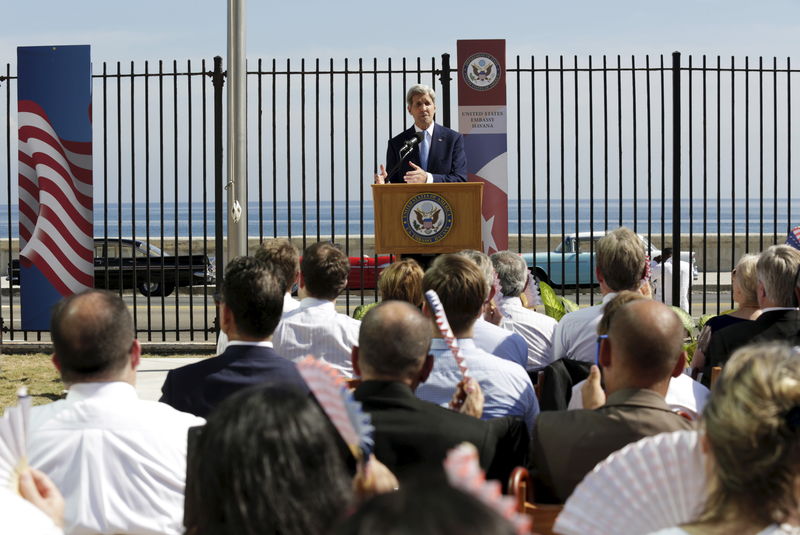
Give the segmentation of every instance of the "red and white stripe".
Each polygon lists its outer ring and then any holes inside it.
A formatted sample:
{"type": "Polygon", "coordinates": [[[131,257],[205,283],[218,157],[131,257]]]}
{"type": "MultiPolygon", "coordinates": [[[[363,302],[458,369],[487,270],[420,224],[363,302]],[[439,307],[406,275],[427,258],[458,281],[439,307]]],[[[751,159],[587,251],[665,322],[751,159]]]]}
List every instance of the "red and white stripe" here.
{"type": "Polygon", "coordinates": [[[60,139],[56,133],[43,109],[33,101],[22,100],[18,102],[19,134],[19,200],[20,262],[24,266],[35,265],[62,295],[69,295],[93,287],[93,237],[92,146],[90,142],[73,142],[60,139]]]}

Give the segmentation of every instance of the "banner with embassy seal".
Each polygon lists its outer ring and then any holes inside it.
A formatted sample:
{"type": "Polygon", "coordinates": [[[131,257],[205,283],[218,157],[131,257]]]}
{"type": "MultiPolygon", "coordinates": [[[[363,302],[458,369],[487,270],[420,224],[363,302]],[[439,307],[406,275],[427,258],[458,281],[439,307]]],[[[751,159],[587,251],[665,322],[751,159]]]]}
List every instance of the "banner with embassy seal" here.
{"type": "Polygon", "coordinates": [[[459,132],[463,134],[467,159],[468,181],[484,183],[483,205],[481,210],[482,250],[489,254],[508,248],[508,187],[505,61],[505,40],[457,40],[459,132]]]}

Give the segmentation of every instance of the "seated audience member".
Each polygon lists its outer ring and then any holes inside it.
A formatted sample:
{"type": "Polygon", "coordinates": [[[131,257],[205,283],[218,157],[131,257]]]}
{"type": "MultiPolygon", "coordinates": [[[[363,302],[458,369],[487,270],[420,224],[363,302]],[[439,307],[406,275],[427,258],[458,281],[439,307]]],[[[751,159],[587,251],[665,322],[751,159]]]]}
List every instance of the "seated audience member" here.
{"type": "Polygon", "coordinates": [[[473,326],[473,337],[475,345],[482,350],[502,358],[516,363],[525,368],[528,362],[528,348],[525,339],[515,332],[485,320],[484,315],[490,308],[496,292],[495,283],[495,271],[491,259],[484,253],[474,250],[465,250],[457,253],[474,261],[485,277],[487,291],[482,313],[473,326]]]}
{"type": "MultiPolygon", "coordinates": [[[[413,258],[406,258],[391,264],[380,273],[378,281],[378,290],[382,301],[395,300],[405,301],[421,309],[424,299],[422,292],[422,280],[424,272],[418,263],[413,258]]],[[[360,321],[370,309],[374,307],[377,303],[356,306],[353,317],[360,321]]]]}
{"type": "Polygon", "coordinates": [[[480,420],[419,399],[413,394],[419,384],[426,380],[433,366],[433,358],[429,353],[431,342],[430,322],[419,310],[407,303],[399,301],[384,301],[365,316],[359,335],[359,345],[353,349],[353,368],[362,381],[355,391],[355,398],[371,416],[375,431],[375,456],[403,481],[412,473],[439,472],[448,450],[463,442],[471,442],[478,449],[482,466],[489,471],[489,476],[507,480],[511,470],[523,460],[528,439],[527,431],[522,423],[517,419],[480,420]],[[517,444],[517,450],[507,450],[498,445],[498,439],[504,444],[517,444]]]}
{"type": "Polygon", "coordinates": [[[0,517],[2,521],[3,533],[33,535],[63,535],[62,531],[64,516],[64,501],[62,495],[49,478],[40,471],[28,468],[20,474],[18,488],[14,489],[4,486],[0,486],[0,517]]]}
{"type": "Polygon", "coordinates": [[[558,323],[553,338],[553,361],[565,358],[591,363],[595,363],[596,345],[596,327],[601,318],[604,306],[619,292],[625,290],[638,291],[646,266],[646,259],[643,244],[635,233],[624,227],[620,227],[600,239],[595,246],[596,260],[595,272],[603,298],[600,304],[566,314],[558,323]]]}
{"type": "Polygon", "coordinates": [[[66,533],[101,533],[106,534],[151,533],[180,534],[182,529],[187,434],[188,428],[204,424],[204,420],[161,403],[138,399],[135,388],[136,370],[140,361],[140,344],[134,337],[133,319],[122,298],[108,291],[92,290],[67,297],[54,307],[50,332],[54,349],[53,361],[69,391],[65,399],[31,409],[28,438],[29,464],[47,474],[62,493],[66,504],[64,523],[66,533]]]}
{"type": "Polygon", "coordinates": [[[537,485],[536,500],[564,502],[584,476],[611,453],[634,441],[659,433],[693,428],[691,422],[671,410],[664,399],[671,378],[681,374],[685,366],[685,353],[682,348],[683,326],[675,313],[667,306],[651,300],[638,300],[622,306],[611,319],[608,338],[601,342],[599,357],[605,383],[605,395],[600,385],[600,371],[593,365],[588,384],[583,393],[585,406],[599,408],[592,410],[554,411],[541,413],[534,432],[531,449],[532,462],[531,471],[537,485]]]}
{"type": "Polygon", "coordinates": [[[284,284],[280,275],[268,266],[252,257],[239,257],[232,260],[226,268],[219,308],[219,315],[222,327],[228,334],[230,340],[225,351],[220,355],[169,371],[163,386],[161,401],[183,411],[205,417],[222,401],[242,388],[263,383],[281,384],[295,387],[305,394],[308,390],[294,363],[282,357],[274,351],[270,338],[280,319],[284,296],[284,284]]]}
{"type": "Polygon", "coordinates": [[[800,532],[800,354],[785,343],[751,344],[736,351],[724,368],[714,387],[714,392],[703,414],[701,439],[703,451],[707,456],[709,479],[704,508],[698,519],[681,528],[670,528],[659,531],[657,535],[700,535],[727,534],[790,535],[800,532]]]}
{"type": "Polygon", "coordinates": [[[375,497],[365,503],[333,531],[334,535],[513,535],[517,532],[510,522],[477,498],[442,482],[422,478],[402,485],[398,491],[375,497]]]}
{"type": "MultiPolygon", "coordinates": [[[[293,286],[299,281],[299,254],[296,247],[288,240],[280,238],[263,240],[253,257],[266,264],[276,271],[280,276],[281,285],[285,293],[283,301],[282,315],[298,308],[300,303],[291,296],[293,286]]],[[[227,346],[229,336],[221,329],[218,336],[216,355],[222,354],[227,346]]]]}
{"type": "MultiPolygon", "coordinates": [[[[669,385],[665,398],[666,403],[675,411],[685,414],[693,419],[697,419],[704,407],[709,396],[709,390],[684,372],[678,376],[670,379],[669,385]]],[[[622,291],[604,307],[603,315],[597,327],[597,332],[599,336],[607,335],[611,320],[618,309],[632,301],[646,299],[639,292],[622,291]]],[[[571,410],[584,408],[582,398],[582,389],[587,381],[582,381],[572,387],[572,395],[570,399],[568,409],[571,410]]]]}
{"type": "Polygon", "coordinates": [[[711,367],[724,365],[734,350],[748,343],[778,340],[785,341],[795,345],[800,343],[800,311],[797,307],[800,296],[800,251],[786,245],[776,245],[770,247],[759,256],[756,267],[758,282],[757,296],[761,314],[754,322],[732,325],[716,332],[709,345],[704,369],[703,384],[710,383],[711,367]]]}
{"type": "MultiPolygon", "coordinates": [[[[457,339],[472,377],[478,381],[485,397],[483,419],[507,416],[515,416],[524,419],[530,430],[539,411],[538,403],[529,376],[520,365],[498,357],[478,347],[473,339],[473,326],[482,313],[487,294],[485,275],[473,261],[458,253],[438,256],[423,277],[423,292],[433,288],[439,296],[451,327],[457,339]]],[[[449,348],[440,335],[433,319],[433,313],[426,304],[422,309],[432,319],[430,325],[434,332],[431,351],[434,357],[433,369],[427,381],[418,388],[417,394],[421,399],[446,406],[461,378],[461,373],[449,348]]]]}
{"type": "Polygon", "coordinates": [[[284,315],[273,336],[274,349],[282,356],[291,360],[298,360],[310,354],[336,368],[344,377],[352,378],[352,370],[350,356],[352,349],[357,343],[360,322],[346,315],[337,312],[335,302],[337,297],[346,288],[350,266],[349,261],[342,251],[330,243],[321,242],[309,246],[304,252],[301,262],[300,294],[303,298],[298,309],[284,315]]]}
{"type": "Polygon", "coordinates": [[[493,254],[491,259],[500,284],[502,295],[499,299],[495,297],[500,312],[500,326],[520,334],[527,344],[527,362],[525,366],[528,371],[537,371],[549,364],[552,356],[552,339],[557,323],[555,319],[524,307],[520,298],[528,283],[528,269],[524,260],[517,254],[507,251],[503,251],[493,254]]]}
{"type": "Polygon", "coordinates": [[[758,255],[750,254],[744,254],[731,272],[732,291],[732,298],[738,305],[736,309],[728,313],[713,317],[707,321],[698,337],[698,344],[692,360],[691,366],[693,370],[702,370],[705,363],[705,355],[714,333],[730,325],[754,321],[761,313],[758,303],[758,298],[757,294],[758,284],[756,269],[758,255]]]}
{"type": "Polygon", "coordinates": [[[351,478],[337,443],[336,430],[313,399],[294,390],[267,384],[240,391],[221,403],[194,441],[189,458],[186,498],[186,535],[245,535],[268,534],[293,535],[323,535],[351,506],[353,499],[351,478]]]}

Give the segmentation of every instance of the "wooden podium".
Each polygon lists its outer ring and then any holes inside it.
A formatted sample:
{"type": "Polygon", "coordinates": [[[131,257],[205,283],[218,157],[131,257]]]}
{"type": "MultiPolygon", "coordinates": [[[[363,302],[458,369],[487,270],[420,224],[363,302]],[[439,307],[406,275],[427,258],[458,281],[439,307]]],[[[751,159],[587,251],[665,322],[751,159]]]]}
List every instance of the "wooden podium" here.
{"type": "Polygon", "coordinates": [[[481,250],[482,240],[482,204],[483,182],[459,182],[455,183],[412,184],[390,184],[372,185],[375,220],[375,251],[379,254],[437,254],[455,252],[465,249],[481,250]]]}

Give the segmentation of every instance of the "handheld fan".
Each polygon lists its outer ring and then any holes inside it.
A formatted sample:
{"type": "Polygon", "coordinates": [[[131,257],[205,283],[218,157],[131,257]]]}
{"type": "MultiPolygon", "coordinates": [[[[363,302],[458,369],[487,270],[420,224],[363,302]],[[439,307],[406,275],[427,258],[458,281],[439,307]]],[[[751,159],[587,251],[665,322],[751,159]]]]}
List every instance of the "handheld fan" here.
{"type": "Polygon", "coordinates": [[[501,486],[498,481],[486,481],[484,471],[480,468],[478,452],[473,444],[465,442],[449,451],[444,463],[445,472],[451,485],[476,497],[510,521],[515,527],[518,534],[530,533],[531,521],[529,516],[519,514],[516,510],[515,500],[511,497],[502,494],[501,486]]]}
{"type": "Polygon", "coordinates": [[[0,421],[0,485],[4,485],[16,492],[18,488],[18,481],[19,473],[27,467],[27,438],[29,415],[32,402],[26,387],[18,389],[18,406],[7,408],[0,421]]]}
{"type": "Polygon", "coordinates": [[[450,326],[443,307],[437,293],[433,290],[429,290],[425,292],[425,296],[434,314],[436,324],[444,340],[450,349],[464,378],[469,378],[469,372],[463,355],[458,345],[457,340],[450,326]]]}
{"type": "Polygon", "coordinates": [[[360,460],[369,458],[374,444],[372,435],[374,431],[369,414],[363,412],[361,404],[354,399],[351,392],[347,389],[345,381],[335,369],[326,363],[318,360],[310,354],[301,360],[297,364],[300,373],[320,405],[356,458],[360,460]]]}
{"type": "Polygon", "coordinates": [[[652,436],[631,444],[612,454],[585,477],[567,501],[555,524],[555,531],[564,535],[641,535],[689,522],[696,518],[703,506],[706,491],[705,462],[699,446],[699,434],[695,431],[679,431],[652,436]]]}

